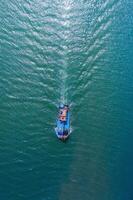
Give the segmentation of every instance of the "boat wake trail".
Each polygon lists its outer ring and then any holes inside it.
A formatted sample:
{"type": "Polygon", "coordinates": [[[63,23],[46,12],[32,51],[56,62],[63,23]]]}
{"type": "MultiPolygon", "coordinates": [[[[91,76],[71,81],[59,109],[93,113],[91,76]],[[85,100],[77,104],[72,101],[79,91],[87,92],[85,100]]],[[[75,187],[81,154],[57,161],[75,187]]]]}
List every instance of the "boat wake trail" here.
{"type": "Polygon", "coordinates": [[[71,1],[63,1],[61,4],[60,1],[57,7],[58,7],[59,17],[60,21],[60,29],[59,33],[58,33],[61,39],[61,46],[60,46],[62,50],[61,55],[62,60],[61,63],[62,64],[60,68],[59,74],[60,78],[60,101],[65,104],[68,104],[67,84],[68,74],[68,45],[70,38],[69,39],[70,33],[70,26],[71,28],[70,19],[70,15],[71,1]]]}
{"type": "Polygon", "coordinates": [[[63,65],[60,71],[60,75],[61,79],[60,84],[61,89],[60,90],[60,102],[65,103],[63,104],[67,104],[68,100],[67,89],[67,63],[64,59],[63,65]]]}

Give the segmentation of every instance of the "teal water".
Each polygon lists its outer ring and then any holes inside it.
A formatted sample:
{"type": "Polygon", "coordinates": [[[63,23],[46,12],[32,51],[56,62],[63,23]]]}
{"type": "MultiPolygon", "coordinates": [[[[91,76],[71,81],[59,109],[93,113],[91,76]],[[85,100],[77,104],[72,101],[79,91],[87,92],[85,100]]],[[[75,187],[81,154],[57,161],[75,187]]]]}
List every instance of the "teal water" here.
{"type": "Polygon", "coordinates": [[[133,38],[133,2],[130,0],[59,0],[17,0],[1,0],[0,3],[0,200],[82,200],[133,200],[133,148],[133,38]],[[55,121],[57,113],[57,106],[60,101],[68,102],[71,106],[71,125],[72,131],[70,139],[64,144],[56,138],[54,131],[55,121]]]}

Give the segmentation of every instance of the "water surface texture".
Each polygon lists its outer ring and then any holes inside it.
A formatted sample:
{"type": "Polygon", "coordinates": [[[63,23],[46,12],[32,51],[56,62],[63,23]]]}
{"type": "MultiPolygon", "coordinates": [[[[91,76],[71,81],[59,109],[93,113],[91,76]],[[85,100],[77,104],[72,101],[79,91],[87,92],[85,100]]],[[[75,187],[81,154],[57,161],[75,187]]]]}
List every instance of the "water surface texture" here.
{"type": "Polygon", "coordinates": [[[0,200],[113,200],[133,200],[133,127],[133,0],[31,0],[1,0],[0,3],[0,200]],[[72,133],[70,139],[64,144],[56,138],[54,131],[55,121],[57,113],[57,106],[60,101],[68,102],[71,106],[71,119],[72,133]]]}

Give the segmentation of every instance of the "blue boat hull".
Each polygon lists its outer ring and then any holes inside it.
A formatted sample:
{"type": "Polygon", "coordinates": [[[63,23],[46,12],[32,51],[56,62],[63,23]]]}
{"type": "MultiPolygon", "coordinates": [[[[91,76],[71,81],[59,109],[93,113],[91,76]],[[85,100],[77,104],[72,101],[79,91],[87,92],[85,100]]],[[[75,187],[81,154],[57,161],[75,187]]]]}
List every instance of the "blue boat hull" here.
{"type": "Polygon", "coordinates": [[[55,132],[58,138],[62,140],[65,140],[69,137],[70,133],[70,112],[68,109],[66,117],[66,121],[62,121],[58,118],[56,121],[56,125],[55,132]]]}

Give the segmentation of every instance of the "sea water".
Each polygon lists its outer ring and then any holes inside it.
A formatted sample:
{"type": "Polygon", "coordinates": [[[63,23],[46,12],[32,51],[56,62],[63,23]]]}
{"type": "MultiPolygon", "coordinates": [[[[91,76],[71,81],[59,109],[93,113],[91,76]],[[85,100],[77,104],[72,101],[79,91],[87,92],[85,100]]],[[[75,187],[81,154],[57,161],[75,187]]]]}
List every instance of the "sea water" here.
{"type": "Polygon", "coordinates": [[[132,157],[133,149],[133,68],[133,2],[130,0],[82,0],[23,0],[19,1],[11,0],[1,0],[0,3],[0,200],[110,200],[133,200],[133,161],[132,157]],[[57,107],[60,101],[69,103],[71,111],[71,124],[72,132],[69,140],[64,144],[56,138],[54,130],[57,113],[57,107]]]}

